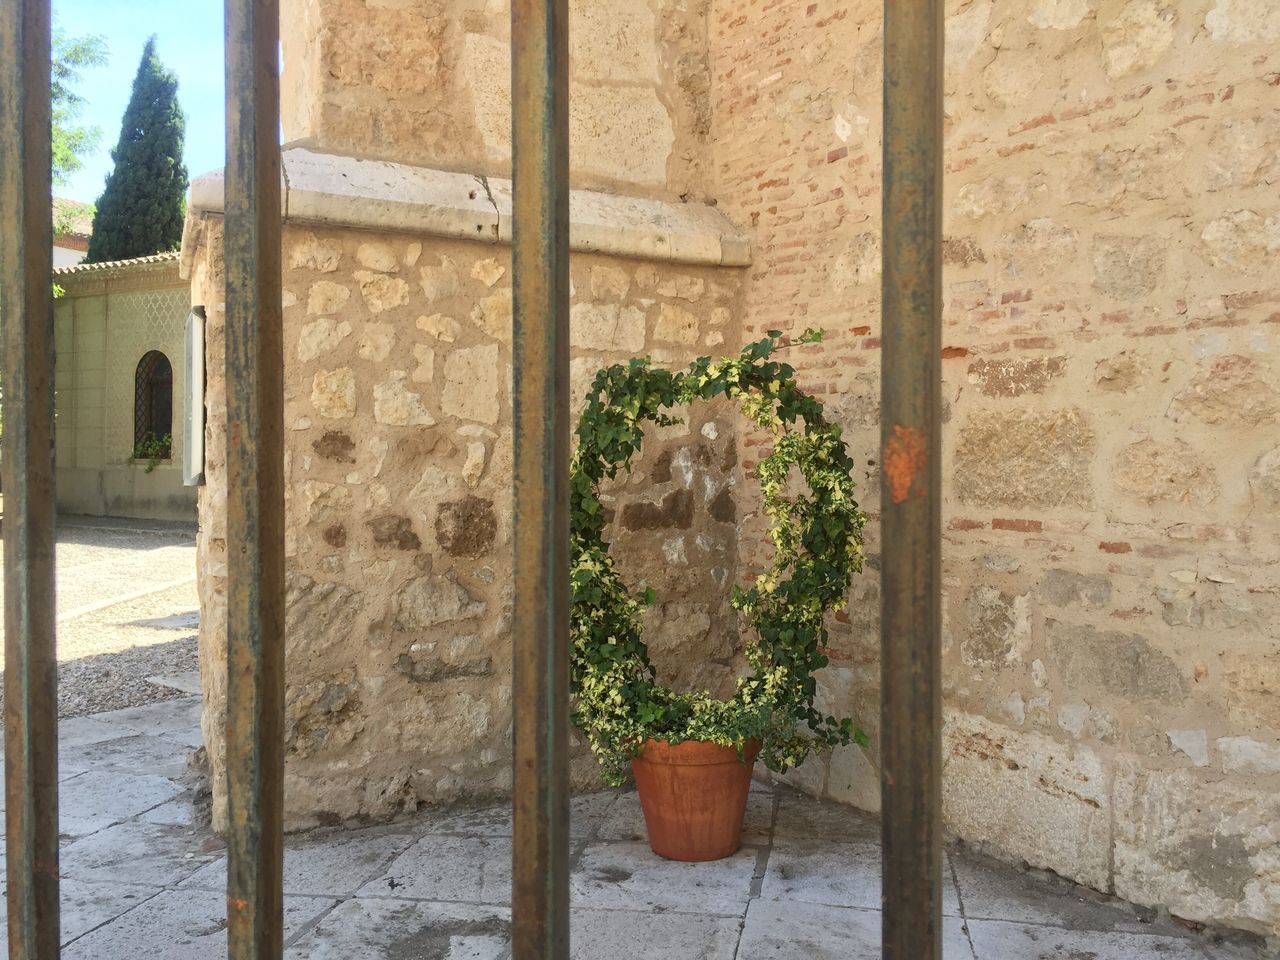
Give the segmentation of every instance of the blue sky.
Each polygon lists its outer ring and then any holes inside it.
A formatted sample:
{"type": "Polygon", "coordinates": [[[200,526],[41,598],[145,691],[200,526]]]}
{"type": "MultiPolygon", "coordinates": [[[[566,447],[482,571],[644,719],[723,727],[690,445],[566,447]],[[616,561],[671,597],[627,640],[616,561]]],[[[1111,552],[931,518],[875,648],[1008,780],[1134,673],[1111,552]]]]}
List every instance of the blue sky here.
{"type": "Polygon", "coordinates": [[[192,178],[224,164],[223,0],[53,0],[54,14],[60,26],[71,36],[98,34],[106,39],[109,61],[105,67],[88,70],[78,90],[87,99],[81,121],[102,129],[100,146],[68,184],[54,189],[58,195],[94,203],[111,168],[110,151],[118,140],[122,118],[145,41],[155,33],[159,57],[179,78],[179,99],[186,115],[185,163],[192,178]]]}

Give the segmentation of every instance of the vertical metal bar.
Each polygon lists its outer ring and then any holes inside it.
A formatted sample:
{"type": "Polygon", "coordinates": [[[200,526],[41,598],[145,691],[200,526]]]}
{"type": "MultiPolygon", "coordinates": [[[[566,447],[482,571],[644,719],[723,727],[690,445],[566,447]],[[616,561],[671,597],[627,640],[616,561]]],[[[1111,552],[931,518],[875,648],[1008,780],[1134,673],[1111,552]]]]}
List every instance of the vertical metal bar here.
{"type": "Polygon", "coordinates": [[[225,222],[226,303],[228,622],[227,776],[228,780],[228,956],[234,960],[278,960],[282,954],[282,909],[284,666],[283,354],[281,304],[281,162],[279,140],[279,0],[226,0],[227,148],[225,222]]]}
{"type": "Polygon", "coordinates": [[[569,401],[568,0],[512,0],[512,39],[514,213],[513,232],[514,493],[515,585],[513,631],[514,763],[513,960],[565,960],[568,956],[568,689],[569,549],[568,538],[569,401]]]}
{"type": "Polygon", "coordinates": [[[0,321],[2,325],[3,453],[0,457],[4,501],[5,771],[8,922],[8,956],[16,960],[53,960],[59,953],[58,818],[57,806],[57,669],[55,651],[54,520],[54,332],[52,301],[51,120],[51,14],[49,0],[5,0],[0,6],[0,321]]]}
{"type": "Polygon", "coordinates": [[[941,518],[941,224],[942,182],[943,0],[885,1],[884,66],[882,373],[883,492],[882,497],[882,659],[883,959],[888,960],[938,960],[942,955],[941,912],[941,518]]]}

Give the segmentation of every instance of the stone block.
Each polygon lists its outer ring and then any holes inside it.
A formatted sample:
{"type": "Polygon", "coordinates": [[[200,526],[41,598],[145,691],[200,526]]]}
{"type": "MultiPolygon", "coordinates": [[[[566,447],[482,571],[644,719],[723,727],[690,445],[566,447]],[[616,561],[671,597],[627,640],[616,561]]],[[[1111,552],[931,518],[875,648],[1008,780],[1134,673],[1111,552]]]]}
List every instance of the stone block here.
{"type": "Polygon", "coordinates": [[[356,258],[358,263],[369,270],[386,273],[396,273],[399,269],[399,262],[396,252],[389,244],[378,242],[369,242],[359,244],[356,253],[356,258]]]}
{"type": "Polygon", "coordinates": [[[443,624],[469,620],[483,615],[489,605],[482,599],[476,599],[451,575],[439,576],[424,576],[411,581],[397,592],[392,600],[394,629],[401,631],[418,631],[443,624]]]}
{"type": "Polygon", "coordinates": [[[1179,438],[1168,441],[1145,439],[1128,445],[1119,452],[1113,468],[1113,479],[1118,489],[1148,503],[1163,501],[1203,506],[1216,499],[1220,490],[1215,471],[1194,448],[1179,438]]]}
{"type": "Polygon", "coordinates": [[[622,308],[617,304],[582,303],[571,306],[571,342],[574,347],[588,350],[619,351],[634,355],[643,352],[646,336],[645,318],[642,311],[635,307],[622,308]]]}
{"type": "Polygon", "coordinates": [[[1150,702],[1177,703],[1187,694],[1190,684],[1178,662],[1140,635],[1115,631],[1101,631],[1089,625],[1068,624],[1055,620],[1046,620],[1051,662],[1066,688],[1084,695],[1106,693],[1123,702],[1150,702]]]}
{"type": "Polygon", "coordinates": [[[307,313],[314,315],[329,314],[336,313],[350,300],[351,290],[345,286],[331,281],[318,281],[311,285],[308,296],[307,313]]]}
{"type": "Polygon", "coordinates": [[[1263,216],[1251,210],[1239,210],[1214,220],[1207,225],[1201,235],[1204,250],[1211,264],[1233,271],[1255,273],[1273,268],[1280,251],[1280,216],[1263,216]]]}
{"type": "Polygon", "coordinates": [[[1036,0],[1028,17],[1030,23],[1040,29],[1069,30],[1075,29],[1090,12],[1090,0],[1036,0]]]}
{"type": "Polygon", "coordinates": [[[313,378],[311,397],[312,406],[318,416],[327,419],[346,419],[354,416],[356,411],[356,386],[354,372],[348,367],[343,367],[333,370],[318,370],[313,378]]]}
{"type": "Polygon", "coordinates": [[[436,420],[427,409],[420,394],[414,392],[406,386],[407,373],[403,371],[392,371],[387,380],[374,386],[374,418],[380,424],[400,426],[433,426],[436,420]]]}
{"type": "Polygon", "coordinates": [[[1040,582],[1039,591],[1040,599],[1054,606],[1065,607],[1076,605],[1103,609],[1109,604],[1112,594],[1112,582],[1105,574],[1085,575],[1062,569],[1056,568],[1046,571],[1040,582]]]}
{"type": "Polygon", "coordinates": [[[1163,0],[1128,0],[1115,15],[1101,23],[1104,62],[1109,78],[1116,80],[1154,66],[1170,50],[1174,41],[1177,17],[1177,5],[1163,0]]]}
{"type": "Polygon", "coordinates": [[[1272,509],[1280,509],[1280,445],[1262,455],[1255,464],[1249,474],[1250,489],[1255,502],[1272,509]]]}
{"type": "Polygon", "coordinates": [[[1022,661],[1023,655],[1031,640],[1031,608],[1029,595],[1012,595],[986,584],[973,587],[968,597],[964,613],[967,624],[961,642],[961,652],[966,663],[973,667],[1002,669],[1022,661]]]}
{"type": "Polygon", "coordinates": [[[1228,423],[1258,425],[1280,421],[1280,389],[1273,371],[1268,364],[1244,355],[1225,355],[1203,362],[1190,382],[1177,393],[1169,412],[1178,421],[1189,416],[1210,424],[1228,423]]]}
{"type": "Polygon", "coordinates": [[[1220,738],[1215,742],[1225,772],[1250,777],[1264,777],[1280,773],[1280,741],[1265,742],[1249,737],[1234,736],[1220,738]]]}
{"type": "Polygon", "coordinates": [[[409,285],[404,279],[370,271],[355,271],[354,276],[366,305],[371,313],[379,314],[407,304],[409,297],[409,285]]]}
{"type": "Polygon", "coordinates": [[[365,324],[358,341],[358,355],[363,359],[375,362],[380,362],[386,360],[394,348],[396,340],[394,328],[390,323],[370,322],[365,324]]]}
{"type": "Polygon", "coordinates": [[[1214,7],[1206,14],[1204,22],[1211,38],[1217,42],[1241,44],[1273,43],[1280,40],[1280,12],[1270,0],[1215,0],[1214,7]]]}
{"type": "Polygon", "coordinates": [[[697,315],[677,305],[665,303],[661,306],[653,337],[659,341],[689,345],[695,344],[699,336],[699,321],[697,315]]]}
{"type": "Polygon", "coordinates": [[[1081,411],[1070,408],[1047,413],[1024,411],[975,413],[960,429],[955,455],[955,487],[961,501],[984,505],[1037,506],[1090,505],[1092,501],[1091,465],[1096,445],[1095,433],[1081,411]]]}
{"type": "Polygon", "coordinates": [[[502,343],[509,344],[512,338],[513,296],[511,288],[501,288],[492,294],[478,300],[470,315],[471,322],[489,336],[502,343]]]}
{"type": "Polygon", "coordinates": [[[1110,877],[1110,790],[1103,758],[1086,747],[1065,745],[1038,733],[1011,730],[979,716],[949,712],[944,726],[944,815],[947,827],[972,842],[988,844],[1005,856],[1018,858],[1100,889],[1107,889],[1110,877]]]}
{"type": "Polygon", "coordinates": [[[338,268],[342,259],[342,247],[339,241],[331,239],[321,239],[312,233],[305,233],[291,244],[288,263],[291,270],[311,270],[323,273],[334,273],[338,268]]]}
{"type": "Polygon", "coordinates": [[[1269,789],[1253,789],[1236,781],[1208,782],[1190,770],[1160,771],[1144,769],[1137,757],[1130,759],[1117,776],[1115,792],[1115,893],[1136,903],[1165,905],[1174,914],[1197,922],[1225,924],[1261,932],[1274,931],[1280,923],[1280,876],[1277,872],[1276,823],[1280,822],[1280,795],[1269,789]]]}
{"type": "Polygon", "coordinates": [[[445,355],[443,367],[443,383],[441,395],[441,408],[445,414],[483,423],[494,424],[498,421],[500,410],[500,387],[504,372],[497,343],[454,350],[445,355]]]}
{"type": "Polygon", "coordinates": [[[490,553],[496,537],[497,520],[492,501],[472,496],[460,500],[440,503],[435,526],[436,540],[449,556],[477,558],[490,553]]]}
{"type": "Polygon", "coordinates": [[[1162,239],[1151,236],[1139,237],[1105,234],[1100,234],[1095,239],[1093,248],[1094,290],[1119,301],[1138,301],[1155,291],[1164,281],[1166,266],[1166,246],[1162,239]]]}
{"type": "Polygon", "coordinates": [[[969,382],[977,385],[982,395],[990,397],[1016,397],[1025,394],[1039,394],[1045,391],[1053,379],[1062,376],[1065,367],[1066,357],[1038,357],[1031,359],[984,359],[973,362],[968,369],[969,382]]]}
{"type": "Polygon", "coordinates": [[[316,320],[303,325],[299,332],[296,353],[298,360],[304,363],[314,360],[339,346],[344,339],[352,333],[352,325],[346,320],[339,321],[331,317],[321,317],[316,320]]]}

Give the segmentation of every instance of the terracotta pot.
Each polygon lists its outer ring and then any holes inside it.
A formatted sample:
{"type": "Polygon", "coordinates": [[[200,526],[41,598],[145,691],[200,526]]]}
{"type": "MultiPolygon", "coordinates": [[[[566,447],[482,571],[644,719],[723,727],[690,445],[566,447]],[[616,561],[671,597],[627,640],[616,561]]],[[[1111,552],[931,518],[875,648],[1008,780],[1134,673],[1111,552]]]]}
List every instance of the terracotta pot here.
{"type": "Polygon", "coordinates": [[[694,740],[675,744],[648,739],[641,755],[631,761],[652,850],[664,858],[682,861],[708,861],[728,857],[739,849],[753,766],[761,745],[755,739],[747,742],[740,761],[737,749],[694,740]]]}

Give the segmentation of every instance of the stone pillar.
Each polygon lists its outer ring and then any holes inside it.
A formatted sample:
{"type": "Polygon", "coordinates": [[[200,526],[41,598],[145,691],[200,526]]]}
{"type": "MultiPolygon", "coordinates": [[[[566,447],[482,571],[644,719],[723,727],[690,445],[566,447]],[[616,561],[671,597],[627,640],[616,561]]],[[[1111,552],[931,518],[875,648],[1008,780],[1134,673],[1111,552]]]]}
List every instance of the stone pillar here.
{"type": "MultiPolygon", "coordinates": [[[[286,449],[288,593],[286,806],[291,827],[357,816],[387,816],[424,802],[504,792],[509,788],[511,544],[511,310],[509,182],[438,171],[294,150],[286,151],[288,225],[285,232],[286,449]]],[[[728,222],[711,208],[579,191],[573,197],[572,377],[576,408],[597,368],[643,355],[681,366],[697,355],[736,349],[739,278],[747,250],[728,222]]],[[[690,409],[685,424],[654,431],[632,476],[620,478],[612,495],[622,568],[634,587],[653,586],[661,599],[651,618],[654,656],[665,679],[697,689],[729,686],[740,641],[726,599],[736,576],[735,417],[721,405],[690,409]]],[[[207,486],[200,497],[201,659],[216,826],[225,818],[222,733],[225,704],[225,394],[221,250],[221,181],[216,175],[195,183],[184,256],[195,300],[208,310],[207,486]]],[[[579,783],[594,782],[594,761],[584,752],[574,774],[579,783]]]]}

